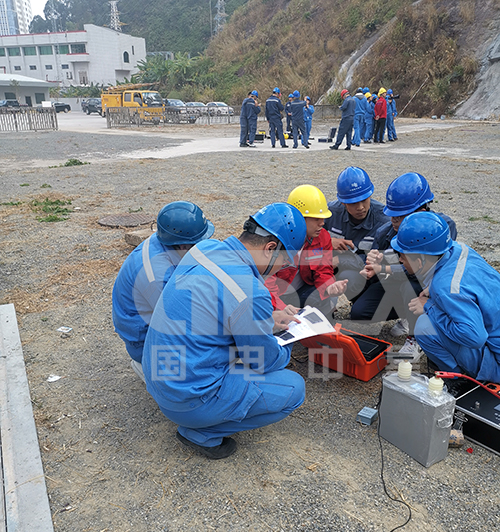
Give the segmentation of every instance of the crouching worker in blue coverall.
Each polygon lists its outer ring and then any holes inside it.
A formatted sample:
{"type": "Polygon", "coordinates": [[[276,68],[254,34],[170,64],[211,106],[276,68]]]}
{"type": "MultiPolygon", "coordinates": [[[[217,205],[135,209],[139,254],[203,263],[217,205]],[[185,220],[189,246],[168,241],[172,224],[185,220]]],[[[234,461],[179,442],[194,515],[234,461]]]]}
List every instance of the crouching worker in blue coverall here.
{"type": "Polygon", "coordinates": [[[113,308],[113,321],[115,330],[124,342],[127,350],[132,359],[132,367],[144,381],[141,365],[144,342],[153,311],[165,285],[185,253],[197,243],[212,236],[214,232],[214,225],[206,219],[201,209],[193,203],[182,201],[177,201],[168,204],[161,209],[157,218],[157,232],[139,245],[126,259],[119,272],[113,288],[112,298],[113,308]]]}
{"type": "Polygon", "coordinates": [[[466,374],[477,379],[500,383],[500,305],[498,299],[500,288],[500,274],[494,269],[476,252],[464,244],[452,241],[447,222],[433,212],[418,212],[408,216],[402,221],[397,234],[391,242],[392,248],[400,254],[400,260],[408,272],[416,274],[424,290],[409,305],[409,309],[418,317],[415,328],[415,336],[428,358],[439,370],[466,374]]]}
{"type": "Polygon", "coordinates": [[[226,458],[236,450],[236,441],[228,436],[237,432],[261,427],[280,421],[301,405],[305,397],[305,385],[301,376],[285,368],[290,361],[291,346],[281,347],[273,334],[273,308],[270,294],[264,284],[264,278],[275,273],[285,265],[292,263],[306,236],[306,223],[299,210],[285,203],[274,203],[263,208],[248,219],[239,238],[232,236],[224,241],[208,240],[197,245],[184,257],[167,284],[153,314],[144,349],[143,366],[148,390],[167,418],[179,425],[177,437],[182,443],[213,459],[226,458]]]}

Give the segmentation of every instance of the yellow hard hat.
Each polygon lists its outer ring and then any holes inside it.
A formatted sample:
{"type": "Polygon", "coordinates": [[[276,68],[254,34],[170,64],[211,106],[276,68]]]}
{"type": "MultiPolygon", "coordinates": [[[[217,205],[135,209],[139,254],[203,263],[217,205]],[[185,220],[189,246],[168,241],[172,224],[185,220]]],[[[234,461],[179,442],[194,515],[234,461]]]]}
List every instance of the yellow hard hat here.
{"type": "Polygon", "coordinates": [[[319,218],[329,218],[332,214],[328,208],[325,196],[318,188],[312,185],[302,185],[295,188],[289,195],[287,203],[293,205],[301,212],[304,217],[319,218]]]}
{"type": "Polygon", "coordinates": [[[367,99],[371,97],[372,95],[372,94],[368,92],[364,94],[366,95],[365,96],[367,99]]]}
{"type": "Polygon", "coordinates": [[[379,98],[382,94],[383,94],[387,92],[385,88],[381,87],[378,93],[379,98]]]}

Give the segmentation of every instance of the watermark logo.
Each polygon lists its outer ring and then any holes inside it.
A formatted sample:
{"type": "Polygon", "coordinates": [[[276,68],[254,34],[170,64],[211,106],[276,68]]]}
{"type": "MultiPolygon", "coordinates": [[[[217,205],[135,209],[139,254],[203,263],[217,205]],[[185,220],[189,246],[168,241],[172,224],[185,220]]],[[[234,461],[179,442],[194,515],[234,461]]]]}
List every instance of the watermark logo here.
{"type": "Polygon", "coordinates": [[[320,348],[309,348],[308,378],[318,378],[324,381],[333,379],[336,380],[342,378],[343,374],[343,348],[330,348],[325,346],[320,348]],[[336,373],[330,371],[330,361],[335,361],[336,373]]]}
{"type": "Polygon", "coordinates": [[[165,346],[152,346],[152,353],[151,368],[153,381],[162,381],[166,380],[173,381],[184,381],[186,378],[186,346],[182,345],[169,345],[165,346]]]}
{"type": "Polygon", "coordinates": [[[245,381],[264,381],[265,377],[264,373],[265,369],[265,355],[263,346],[229,346],[229,361],[230,359],[229,373],[242,376],[245,381]]]}

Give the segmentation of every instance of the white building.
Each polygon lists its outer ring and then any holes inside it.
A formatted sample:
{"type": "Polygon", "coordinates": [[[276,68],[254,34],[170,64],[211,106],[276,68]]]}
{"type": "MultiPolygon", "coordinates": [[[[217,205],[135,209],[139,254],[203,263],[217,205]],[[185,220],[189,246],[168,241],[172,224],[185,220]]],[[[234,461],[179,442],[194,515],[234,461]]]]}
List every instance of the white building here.
{"type": "Polygon", "coordinates": [[[0,35],[12,35],[22,33],[28,33],[30,24],[32,19],[31,0],[0,0],[0,35]]]}
{"type": "Polygon", "coordinates": [[[59,86],[58,84],[20,75],[10,74],[0,74],[0,100],[4,99],[11,100],[17,99],[22,104],[26,104],[30,106],[34,106],[50,99],[49,91],[53,87],[59,86]]]}
{"type": "Polygon", "coordinates": [[[80,31],[0,36],[0,73],[25,75],[48,81],[59,82],[60,86],[99,84],[112,85],[130,78],[132,74],[138,72],[137,63],[146,59],[145,39],[128,35],[111,29],[88,24],[80,31]]]}

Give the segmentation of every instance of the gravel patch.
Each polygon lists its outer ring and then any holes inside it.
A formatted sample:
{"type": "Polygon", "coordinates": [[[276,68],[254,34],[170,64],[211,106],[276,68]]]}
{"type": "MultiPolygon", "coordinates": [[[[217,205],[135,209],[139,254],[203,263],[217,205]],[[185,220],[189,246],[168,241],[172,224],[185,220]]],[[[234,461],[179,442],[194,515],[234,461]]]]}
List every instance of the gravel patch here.
{"type": "MultiPolygon", "coordinates": [[[[96,222],[105,215],[135,212],[154,215],[167,202],[184,198],[199,204],[215,225],[217,239],[240,233],[245,218],[266,203],[285,200],[293,187],[306,183],[317,185],[332,200],[337,176],[348,164],[363,167],[375,183],[375,198],[383,202],[388,184],[401,173],[414,170],[426,176],[436,197],[433,207],[455,218],[459,239],[476,249],[495,267],[500,267],[499,201],[500,123],[452,121],[432,130],[433,121],[399,120],[400,141],[334,153],[316,141],[312,150],[270,150],[268,143],[253,150],[216,151],[160,159],[162,153],[196,139],[238,138],[238,126],[200,128],[184,126],[166,131],[94,133],[60,132],[0,134],[1,169],[0,232],[2,242],[0,302],[15,302],[54,523],[55,532],[268,531],[387,531],[405,522],[408,509],[387,499],[380,480],[381,454],[375,426],[365,427],[354,422],[359,409],[376,405],[382,381],[379,375],[367,383],[333,374],[326,380],[310,374],[306,349],[297,344],[290,367],[306,378],[307,396],[304,405],[285,420],[269,427],[237,434],[238,452],[226,460],[211,462],[180,445],[174,436],[176,426],[165,419],[130,367],[128,356],[111,323],[111,291],[118,269],[131,250],[124,240],[124,229],[102,227],[96,222]],[[64,222],[40,223],[30,202],[46,198],[70,201],[72,211],[64,222]],[[71,157],[91,164],[60,168],[71,157]],[[74,328],[68,338],[55,331],[62,325],[74,328]],[[63,377],[55,382],[46,382],[50,373],[63,377]],[[148,158],[135,158],[142,149],[148,158]]],[[[500,528],[500,457],[468,441],[463,449],[450,449],[447,458],[427,469],[384,440],[385,479],[390,493],[412,506],[413,517],[405,531],[466,532],[500,528]]],[[[356,328],[386,339],[391,322],[356,328]]],[[[330,125],[313,122],[313,136],[325,135],[330,125]]],[[[340,317],[347,318],[348,303],[342,301],[340,317]]]]}

